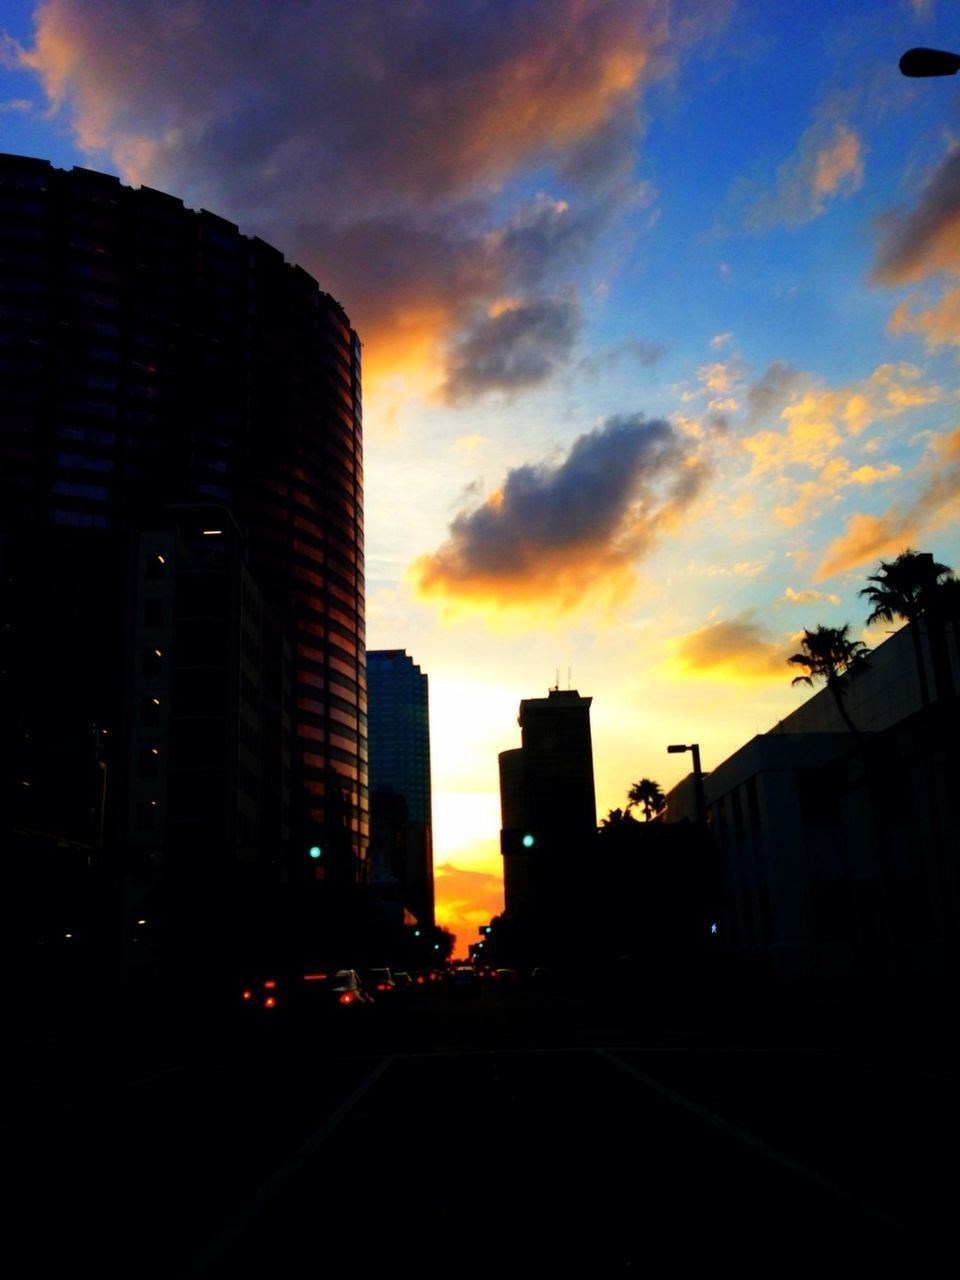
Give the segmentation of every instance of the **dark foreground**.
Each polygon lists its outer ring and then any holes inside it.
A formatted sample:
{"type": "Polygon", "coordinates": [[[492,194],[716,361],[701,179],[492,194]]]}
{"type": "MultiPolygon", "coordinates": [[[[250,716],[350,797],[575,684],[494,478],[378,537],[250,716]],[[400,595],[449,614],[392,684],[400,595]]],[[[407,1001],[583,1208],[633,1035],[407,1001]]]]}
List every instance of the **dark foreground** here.
{"type": "Polygon", "coordinates": [[[14,1036],[4,1047],[5,1270],[13,1277],[85,1272],[98,1277],[383,1275],[674,1274],[696,1268],[755,1276],[858,1273],[954,1275],[958,1260],[955,1163],[960,1045],[953,1009],[908,1003],[634,998],[600,1001],[581,994],[520,990],[461,997],[440,991],[393,1008],[309,1021],[168,1016],[67,1031],[40,1028],[14,1036]]]}

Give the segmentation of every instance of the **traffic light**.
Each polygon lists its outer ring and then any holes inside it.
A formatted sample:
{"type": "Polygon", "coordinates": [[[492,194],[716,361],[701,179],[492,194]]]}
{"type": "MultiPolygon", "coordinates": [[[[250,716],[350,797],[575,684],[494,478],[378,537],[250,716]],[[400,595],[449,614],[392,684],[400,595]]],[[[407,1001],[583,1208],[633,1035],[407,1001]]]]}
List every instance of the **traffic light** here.
{"type": "Polygon", "coordinates": [[[320,859],[322,855],[322,848],[318,845],[312,845],[308,851],[310,859],[315,861],[320,859]]]}
{"type": "Polygon", "coordinates": [[[530,852],[538,842],[537,836],[530,829],[518,828],[506,828],[501,830],[501,853],[505,856],[519,855],[530,852]]]}

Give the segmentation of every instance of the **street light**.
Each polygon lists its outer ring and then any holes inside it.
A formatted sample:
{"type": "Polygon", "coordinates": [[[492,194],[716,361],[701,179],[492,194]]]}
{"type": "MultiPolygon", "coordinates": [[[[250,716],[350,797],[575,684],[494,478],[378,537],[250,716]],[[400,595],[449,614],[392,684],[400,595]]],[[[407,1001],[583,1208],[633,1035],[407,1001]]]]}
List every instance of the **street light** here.
{"type": "Polygon", "coordinates": [[[950,52],[919,47],[908,50],[900,59],[899,66],[901,73],[905,76],[914,78],[953,75],[960,69],[960,55],[950,52]]]}
{"type": "Polygon", "coordinates": [[[675,744],[667,746],[667,751],[671,754],[684,753],[688,751],[692,753],[695,784],[697,815],[698,822],[702,827],[706,827],[706,806],[703,785],[703,777],[700,759],[699,744],[675,744]]]}

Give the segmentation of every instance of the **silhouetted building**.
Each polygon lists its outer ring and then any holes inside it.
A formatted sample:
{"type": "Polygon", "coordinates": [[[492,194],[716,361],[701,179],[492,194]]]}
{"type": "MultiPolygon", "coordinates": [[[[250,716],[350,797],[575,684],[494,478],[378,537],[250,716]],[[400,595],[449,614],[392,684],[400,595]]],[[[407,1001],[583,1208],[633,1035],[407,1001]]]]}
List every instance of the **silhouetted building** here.
{"type": "Polygon", "coordinates": [[[0,629],[4,643],[0,696],[0,767],[7,812],[0,814],[3,833],[83,848],[176,847],[205,831],[207,845],[299,860],[314,843],[338,849],[350,882],[362,879],[367,837],[360,344],[341,306],[275,249],[207,211],[193,212],[169,195],[79,168],[62,172],[39,160],[0,155],[0,629]],[[154,795],[143,750],[157,733],[171,754],[156,764],[154,795]],[[224,532],[213,536],[191,526],[190,509],[224,532]],[[127,736],[130,766],[110,745],[127,736]]]}
{"type": "MultiPolygon", "coordinates": [[[[705,776],[704,789],[721,882],[717,916],[718,939],[727,958],[746,970],[786,978],[857,979],[937,975],[956,963],[958,917],[960,913],[960,822],[954,794],[958,760],[956,695],[933,698],[929,707],[921,706],[915,651],[906,627],[872,650],[867,668],[850,677],[846,708],[862,736],[859,743],[844,725],[829,689],[822,689],[765,734],[758,735],[705,776]]],[[[695,797],[689,777],[668,794],[667,822],[695,820],[695,797]]],[[[953,640],[948,651],[954,677],[960,674],[960,655],[953,640]]]]}
{"type": "Polygon", "coordinates": [[[499,754],[502,825],[500,846],[504,859],[505,906],[508,917],[517,918],[534,913],[557,924],[564,913],[574,908],[578,889],[593,873],[588,861],[596,833],[596,809],[589,711],[592,699],[572,690],[551,689],[547,697],[522,700],[518,716],[522,747],[499,754]]]}
{"type": "Polygon", "coordinates": [[[428,677],[402,649],[367,652],[371,814],[370,881],[384,887],[394,881],[402,903],[422,925],[434,925],[434,906],[428,677]]]}

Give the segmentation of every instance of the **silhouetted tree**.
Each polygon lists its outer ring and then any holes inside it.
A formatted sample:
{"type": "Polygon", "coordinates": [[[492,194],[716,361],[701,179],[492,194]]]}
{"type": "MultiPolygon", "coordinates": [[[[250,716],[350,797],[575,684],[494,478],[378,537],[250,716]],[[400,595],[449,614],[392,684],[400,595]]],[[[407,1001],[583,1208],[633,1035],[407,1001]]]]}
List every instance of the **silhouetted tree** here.
{"type": "Polygon", "coordinates": [[[832,694],[840,716],[853,735],[859,740],[860,735],[847,710],[844,701],[850,675],[868,668],[869,647],[849,636],[849,623],[836,629],[819,625],[815,631],[804,630],[801,651],[788,659],[789,663],[806,668],[806,673],[793,678],[792,684],[805,683],[812,686],[816,680],[823,682],[832,694]]]}
{"type": "MultiPolygon", "coordinates": [[[[926,612],[935,612],[937,591],[944,579],[951,576],[950,568],[935,561],[932,555],[907,548],[891,562],[880,561],[878,571],[867,578],[868,585],[859,591],[874,607],[867,620],[868,625],[878,621],[891,621],[897,618],[905,620],[911,635],[918,673],[921,701],[924,707],[929,705],[929,691],[920,637],[919,618],[926,612]]],[[[935,663],[935,671],[940,667],[938,686],[944,682],[943,663],[935,663]]],[[[931,633],[931,655],[934,651],[935,639],[931,633]]]]}
{"type": "Polygon", "coordinates": [[[666,798],[659,784],[649,778],[644,778],[632,785],[628,793],[628,810],[635,805],[642,807],[645,817],[645,821],[650,821],[654,816],[662,811],[666,802],[666,798]]]}
{"type": "Polygon", "coordinates": [[[609,810],[605,818],[601,819],[600,826],[601,832],[613,832],[628,827],[636,822],[629,810],[617,808],[609,810]]]}

